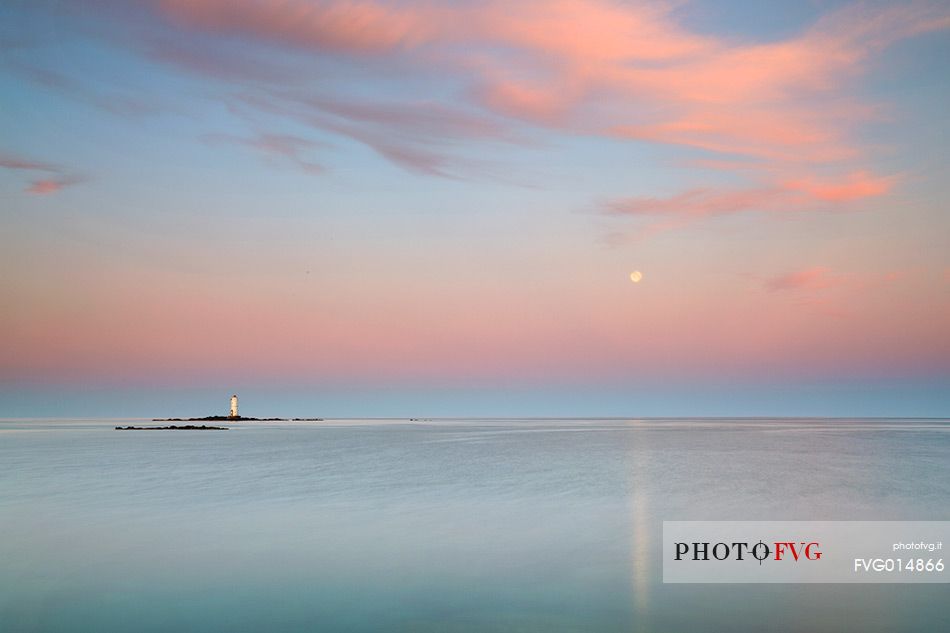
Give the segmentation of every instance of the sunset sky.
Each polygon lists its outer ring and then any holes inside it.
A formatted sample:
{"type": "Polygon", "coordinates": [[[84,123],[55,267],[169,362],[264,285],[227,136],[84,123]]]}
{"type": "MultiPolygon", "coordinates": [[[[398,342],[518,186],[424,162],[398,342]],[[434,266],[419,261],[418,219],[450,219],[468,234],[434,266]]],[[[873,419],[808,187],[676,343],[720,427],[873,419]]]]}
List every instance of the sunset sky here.
{"type": "Polygon", "coordinates": [[[355,416],[529,415],[950,415],[950,5],[945,2],[739,2],[268,0],[12,0],[0,8],[0,416],[226,414],[229,394],[240,393],[244,415],[355,416]]]}

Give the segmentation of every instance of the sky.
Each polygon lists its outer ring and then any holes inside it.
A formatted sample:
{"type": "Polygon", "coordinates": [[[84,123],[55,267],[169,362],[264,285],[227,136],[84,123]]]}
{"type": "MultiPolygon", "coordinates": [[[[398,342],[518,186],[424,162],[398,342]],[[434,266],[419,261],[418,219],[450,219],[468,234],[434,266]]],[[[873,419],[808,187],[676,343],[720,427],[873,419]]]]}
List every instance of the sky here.
{"type": "Polygon", "coordinates": [[[264,416],[726,416],[737,415],[950,416],[950,172],[947,154],[950,126],[950,6],[945,2],[734,2],[338,0],[12,0],[0,7],[0,416],[153,416],[225,413],[232,391],[241,395],[242,414],[264,416]]]}

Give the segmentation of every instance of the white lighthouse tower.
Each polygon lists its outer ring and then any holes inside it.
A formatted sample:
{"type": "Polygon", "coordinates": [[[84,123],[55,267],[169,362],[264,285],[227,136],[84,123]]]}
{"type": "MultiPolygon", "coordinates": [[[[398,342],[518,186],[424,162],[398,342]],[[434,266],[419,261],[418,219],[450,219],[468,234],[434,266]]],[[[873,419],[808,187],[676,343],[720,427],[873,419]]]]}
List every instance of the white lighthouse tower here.
{"type": "Polygon", "coordinates": [[[238,412],[238,397],[236,394],[231,396],[230,405],[229,418],[235,418],[239,417],[238,412]]]}

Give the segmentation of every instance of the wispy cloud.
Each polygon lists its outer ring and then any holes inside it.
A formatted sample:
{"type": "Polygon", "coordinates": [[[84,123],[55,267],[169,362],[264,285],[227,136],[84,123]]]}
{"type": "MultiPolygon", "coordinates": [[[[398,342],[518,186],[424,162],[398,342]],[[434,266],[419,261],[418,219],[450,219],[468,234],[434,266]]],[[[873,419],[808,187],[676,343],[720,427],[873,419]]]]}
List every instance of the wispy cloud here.
{"type": "Polygon", "coordinates": [[[320,143],[292,135],[283,134],[261,133],[251,137],[244,137],[228,134],[207,134],[202,136],[202,140],[211,144],[234,144],[246,146],[271,157],[280,157],[288,161],[307,173],[314,174],[322,174],[326,168],[306,157],[306,153],[316,147],[326,147],[326,143],[320,143]]]}
{"type": "Polygon", "coordinates": [[[83,102],[113,114],[128,117],[136,117],[157,114],[169,108],[154,99],[147,99],[114,90],[104,92],[92,89],[84,82],[47,68],[25,63],[9,62],[7,67],[28,80],[66,95],[78,101],[83,102]]]}
{"type": "Polygon", "coordinates": [[[285,85],[299,83],[303,80],[294,69],[263,61],[240,51],[238,47],[216,46],[189,38],[167,36],[153,38],[142,43],[142,52],[150,59],[199,76],[216,78],[221,80],[245,83],[249,82],[274,83],[285,85]]]}
{"type": "Polygon", "coordinates": [[[55,164],[32,160],[8,154],[0,154],[0,168],[15,171],[22,171],[36,176],[24,189],[25,193],[44,195],[59,192],[62,188],[85,181],[84,177],[70,173],[64,168],[55,164]]]}
{"type": "MultiPolygon", "coordinates": [[[[505,118],[569,132],[697,148],[725,156],[751,158],[766,164],[776,180],[726,192],[692,188],[664,199],[637,196],[605,206],[615,216],[665,212],[679,218],[668,226],[685,224],[683,219],[754,209],[816,208],[816,202],[838,203],[887,194],[893,180],[870,172],[864,165],[866,152],[849,133],[854,126],[877,117],[875,107],[852,98],[845,86],[866,71],[869,58],[893,42],[921,33],[950,27],[950,8],[940,2],[860,3],[830,12],[801,33],[773,42],[748,42],[696,32],[683,24],[672,4],[578,0],[460,3],[416,2],[391,3],[372,0],[163,0],[157,6],[177,29],[201,31],[231,42],[235,38],[306,53],[316,51],[342,63],[356,62],[371,81],[384,81],[391,70],[445,78],[488,116],[447,103],[445,94],[411,104],[385,106],[364,98],[335,102],[322,93],[271,91],[265,107],[308,121],[311,126],[365,143],[387,159],[413,171],[435,175],[458,174],[465,162],[443,146],[450,141],[497,139],[505,118]],[[835,165],[840,181],[819,178],[821,165],[835,165]]],[[[236,68],[208,47],[159,56],[226,80],[236,68]]]]}
{"type": "Polygon", "coordinates": [[[59,172],[61,168],[50,163],[40,162],[9,155],[0,154],[0,168],[12,170],[59,172]]]}
{"type": "Polygon", "coordinates": [[[797,304],[827,307],[840,303],[837,314],[846,312],[846,306],[862,293],[879,290],[906,279],[908,275],[907,270],[894,270],[886,272],[839,272],[825,266],[814,266],[765,277],[751,277],[757,280],[757,290],[792,297],[797,304]]]}
{"type": "Polygon", "coordinates": [[[389,161],[411,172],[449,178],[463,178],[486,171],[478,162],[459,155],[455,150],[468,141],[517,142],[516,138],[502,125],[483,114],[475,113],[463,107],[423,100],[398,102],[378,100],[369,104],[355,99],[332,98],[322,94],[274,90],[256,94],[243,94],[231,103],[234,109],[246,108],[291,119],[316,131],[341,136],[365,145],[389,161]]]}
{"type": "Polygon", "coordinates": [[[846,276],[833,274],[829,268],[819,266],[775,276],[765,280],[763,285],[766,290],[773,292],[803,290],[819,290],[842,285],[848,280],[846,276]]]}
{"type": "Polygon", "coordinates": [[[744,43],[695,33],[678,23],[672,5],[586,0],[462,3],[388,3],[371,1],[235,0],[167,0],[160,5],[175,24],[218,34],[236,35],[295,48],[333,52],[342,56],[391,58],[394,54],[419,66],[444,69],[467,80],[476,96],[488,109],[547,125],[566,125],[616,136],[799,160],[834,159],[852,153],[839,131],[850,120],[867,118],[872,111],[843,99],[839,83],[861,72],[868,56],[899,39],[950,26],[950,10],[938,3],[853,5],[829,14],[799,36],[776,42],[744,43]],[[824,98],[819,109],[814,107],[816,98],[824,98]]]}
{"type": "Polygon", "coordinates": [[[304,0],[163,0],[160,4],[167,14],[184,26],[211,31],[240,34],[279,43],[318,50],[354,54],[382,54],[401,46],[410,47],[431,39],[439,22],[426,9],[417,7],[391,7],[381,2],[365,1],[334,1],[308,2],[304,0]]]}
{"type": "Polygon", "coordinates": [[[834,180],[820,180],[810,177],[805,179],[793,180],[747,189],[729,189],[697,188],[665,198],[649,197],[637,197],[607,201],[604,205],[605,212],[623,215],[674,215],[690,217],[701,217],[751,211],[764,212],[778,212],[842,208],[845,204],[865,198],[879,196],[888,192],[895,181],[895,177],[876,177],[863,172],[855,172],[834,180]]]}
{"type": "MultiPolygon", "coordinates": [[[[229,140],[278,157],[311,174],[325,167],[303,157],[309,148],[266,140],[257,130],[304,125],[320,136],[336,136],[365,145],[386,160],[414,173],[459,179],[492,171],[472,155],[485,155],[478,144],[522,142],[537,128],[578,136],[596,135],[623,141],[683,146],[698,150],[692,167],[731,172],[746,180],[730,189],[693,184],[662,198],[638,192],[608,200],[602,210],[615,218],[662,214],[662,222],[632,228],[641,237],[717,215],[750,211],[823,210],[889,194],[896,181],[892,175],[872,172],[870,150],[857,140],[856,126],[881,118],[877,105],[860,98],[850,89],[884,48],[902,39],[950,27],[950,6],[936,1],[855,3],[829,12],[798,32],[765,42],[700,32],[686,23],[677,4],[604,0],[543,0],[468,2],[354,0],[142,0],[147,11],[115,10],[116,19],[150,21],[132,25],[148,37],[119,40],[151,60],[212,80],[202,87],[235,108],[249,109],[276,120],[251,124],[249,133],[229,140]],[[395,79],[412,98],[398,102],[382,97],[395,79]]],[[[106,92],[81,77],[67,76],[20,57],[13,70],[33,81],[123,117],[160,111],[159,101],[117,86],[106,92]]],[[[618,234],[630,228],[617,222],[618,234]]]]}
{"type": "Polygon", "coordinates": [[[637,217],[650,216],[662,216],[662,220],[640,226],[634,236],[635,239],[653,235],[661,231],[682,227],[702,218],[739,213],[790,213],[808,211],[837,211],[854,209],[856,202],[886,194],[896,181],[896,177],[876,177],[861,170],[833,179],[818,179],[811,176],[742,189],[696,188],[667,197],[636,197],[608,200],[602,203],[601,210],[608,215],[637,217]]]}

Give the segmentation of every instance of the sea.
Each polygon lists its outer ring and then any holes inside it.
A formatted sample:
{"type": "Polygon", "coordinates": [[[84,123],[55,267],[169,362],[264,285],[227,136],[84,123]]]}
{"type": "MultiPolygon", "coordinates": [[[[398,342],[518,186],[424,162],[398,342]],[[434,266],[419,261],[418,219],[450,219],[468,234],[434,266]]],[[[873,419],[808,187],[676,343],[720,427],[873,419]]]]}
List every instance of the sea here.
{"type": "Polygon", "coordinates": [[[232,423],[226,431],[115,431],[114,426],[151,424],[142,420],[0,420],[0,632],[159,632],[404,631],[408,632],[713,631],[950,631],[950,584],[663,584],[660,550],[664,520],[950,520],[950,419],[458,419],[232,423]]]}

